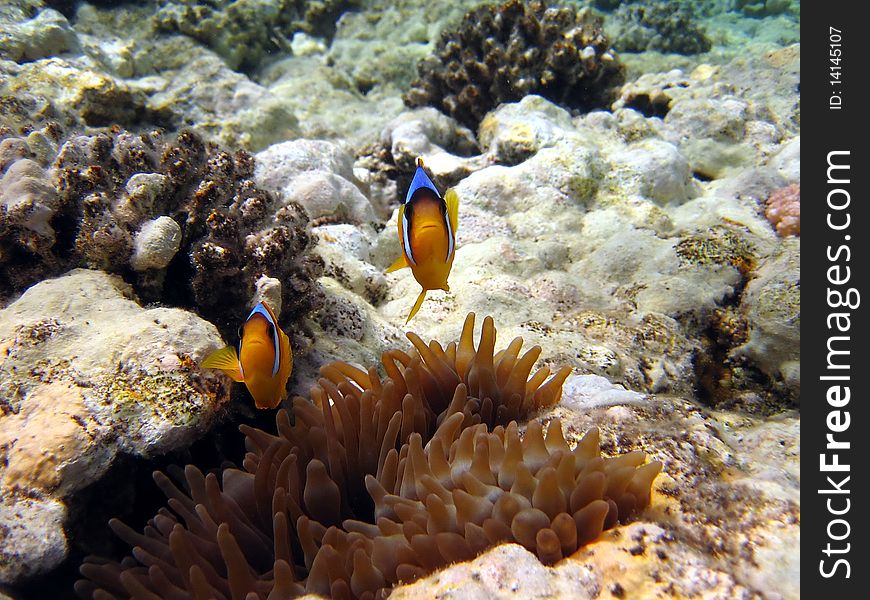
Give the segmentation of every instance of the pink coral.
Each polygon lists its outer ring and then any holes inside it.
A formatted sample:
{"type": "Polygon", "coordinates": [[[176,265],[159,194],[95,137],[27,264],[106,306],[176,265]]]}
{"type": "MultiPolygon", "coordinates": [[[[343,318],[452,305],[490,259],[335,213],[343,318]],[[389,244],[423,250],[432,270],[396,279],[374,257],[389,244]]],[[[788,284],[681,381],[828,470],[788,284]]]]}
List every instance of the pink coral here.
{"type": "Polygon", "coordinates": [[[800,236],[800,184],[793,184],[773,191],[767,199],[767,207],[765,211],[765,216],[781,237],[800,236]]]}

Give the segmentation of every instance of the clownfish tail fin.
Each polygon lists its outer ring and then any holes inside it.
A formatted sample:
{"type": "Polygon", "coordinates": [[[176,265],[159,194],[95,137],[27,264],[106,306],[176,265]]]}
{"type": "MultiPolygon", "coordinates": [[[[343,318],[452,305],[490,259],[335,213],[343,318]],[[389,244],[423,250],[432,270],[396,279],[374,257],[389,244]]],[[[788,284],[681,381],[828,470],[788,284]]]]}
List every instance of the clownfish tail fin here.
{"type": "Polygon", "coordinates": [[[406,324],[412,319],[419,310],[425,298],[427,290],[424,288],[419,295],[406,321],[406,324]]]}
{"type": "Polygon", "coordinates": [[[236,382],[242,382],[244,379],[240,370],[238,356],[234,347],[227,346],[212,353],[201,363],[201,367],[221,370],[236,382]]]}

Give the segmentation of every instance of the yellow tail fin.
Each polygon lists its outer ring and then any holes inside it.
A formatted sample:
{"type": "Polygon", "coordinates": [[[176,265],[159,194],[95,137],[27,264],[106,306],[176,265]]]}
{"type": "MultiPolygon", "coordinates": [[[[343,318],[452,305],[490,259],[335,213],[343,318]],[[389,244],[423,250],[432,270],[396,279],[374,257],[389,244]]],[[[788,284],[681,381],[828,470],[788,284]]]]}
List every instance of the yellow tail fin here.
{"type": "Polygon", "coordinates": [[[425,298],[427,290],[424,288],[421,292],[406,321],[406,324],[412,319],[419,310],[425,298]]]}
{"type": "Polygon", "coordinates": [[[235,348],[231,346],[227,346],[210,354],[200,365],[203,368],[219,369],[225,373],[235,381],[242,382],[243,378],[240,369],[238,356],[235,348]]]}

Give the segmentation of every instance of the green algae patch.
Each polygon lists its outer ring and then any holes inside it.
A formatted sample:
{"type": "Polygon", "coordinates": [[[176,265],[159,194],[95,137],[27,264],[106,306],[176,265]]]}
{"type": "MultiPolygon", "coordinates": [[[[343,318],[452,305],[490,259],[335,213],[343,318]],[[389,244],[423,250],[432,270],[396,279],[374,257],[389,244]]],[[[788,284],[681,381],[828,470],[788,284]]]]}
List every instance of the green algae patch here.
{"type": "Polygon", "coordinates": [[[675,245],[675,250],[682,264],[716,265],[729,266],[736,268],[745,276],[755,267],[756,259],[753,246],[744,240],[732,231],[724,229],[713,229],[707,233],[688,236],[675,245]]]}
{"type": "Polygon", "coordinates": [[[114,413],[121,418],[140,416],[142,412],[146,412],[152,417],[169,421],[177,425],[185,426],[192,423],[195,415],[193,411],[203,406],[203,402],[188,383],[181,377],[165,373],[151,374],[141,370],[134,373],[117,372],[105,390],[106,402],[112,404],[114,413]]]}
{"type": "Polygon", "coordinates": [[[206,427],[203,416],[213,413],[212,406],[217,398],[228,396],[225,382],[216,378],[207,378],[181,370],[150,372],[143,369],[126,369],[119,367],[115,373],[97,386],[98,404],[105,406],[108,418],[113,424],[115,430],[125,430],[124,437],[141,453],[147,455],[161,452],[167,441],[177,436],[166,431],[206,427]]]}
{"type": "Polygon", "coordinates": [[[800,285],[791,285],[787,282],[776,282],[776,284],[768,286],[763,293],[758,295],[754,310],[759,316],[791,321],[798,329],[800,324],[800,285]]]}

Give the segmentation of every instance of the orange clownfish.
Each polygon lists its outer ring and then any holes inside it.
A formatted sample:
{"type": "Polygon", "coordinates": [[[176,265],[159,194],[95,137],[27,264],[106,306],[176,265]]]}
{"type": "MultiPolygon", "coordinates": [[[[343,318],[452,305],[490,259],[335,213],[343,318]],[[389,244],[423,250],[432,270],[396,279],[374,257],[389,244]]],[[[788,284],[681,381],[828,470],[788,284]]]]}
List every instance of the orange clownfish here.
{"type": "Polygon", "coordinates": [[[458,224],[458,196],[452,188],[448,190],[443,199],[423,168],[422,158],[417,158],[415,174],[407,193],[404,203],[400,206],[398,218],[398,235],[403,254],[387,269],[387,273],[410,266],[414,277],[423,288],[407,319],[406,324],[418,312],[428,290],[441,289],[449,291],[447,279],[451,269],[455,253],[455,243],[458,224]]]}
{"type": "Polygon", "coordinates": [[[201,367],[221,370],[235,381],[244,382],[259,409],[274,408],[287,396],[286,385],[292,370],[293,358],[288,336],[280,328],[273,312],[267,304],[261,302],[255,306],[242,327],[238,354],[234,346],[227,346],[210,354],[202,363],[201,367]]]}

